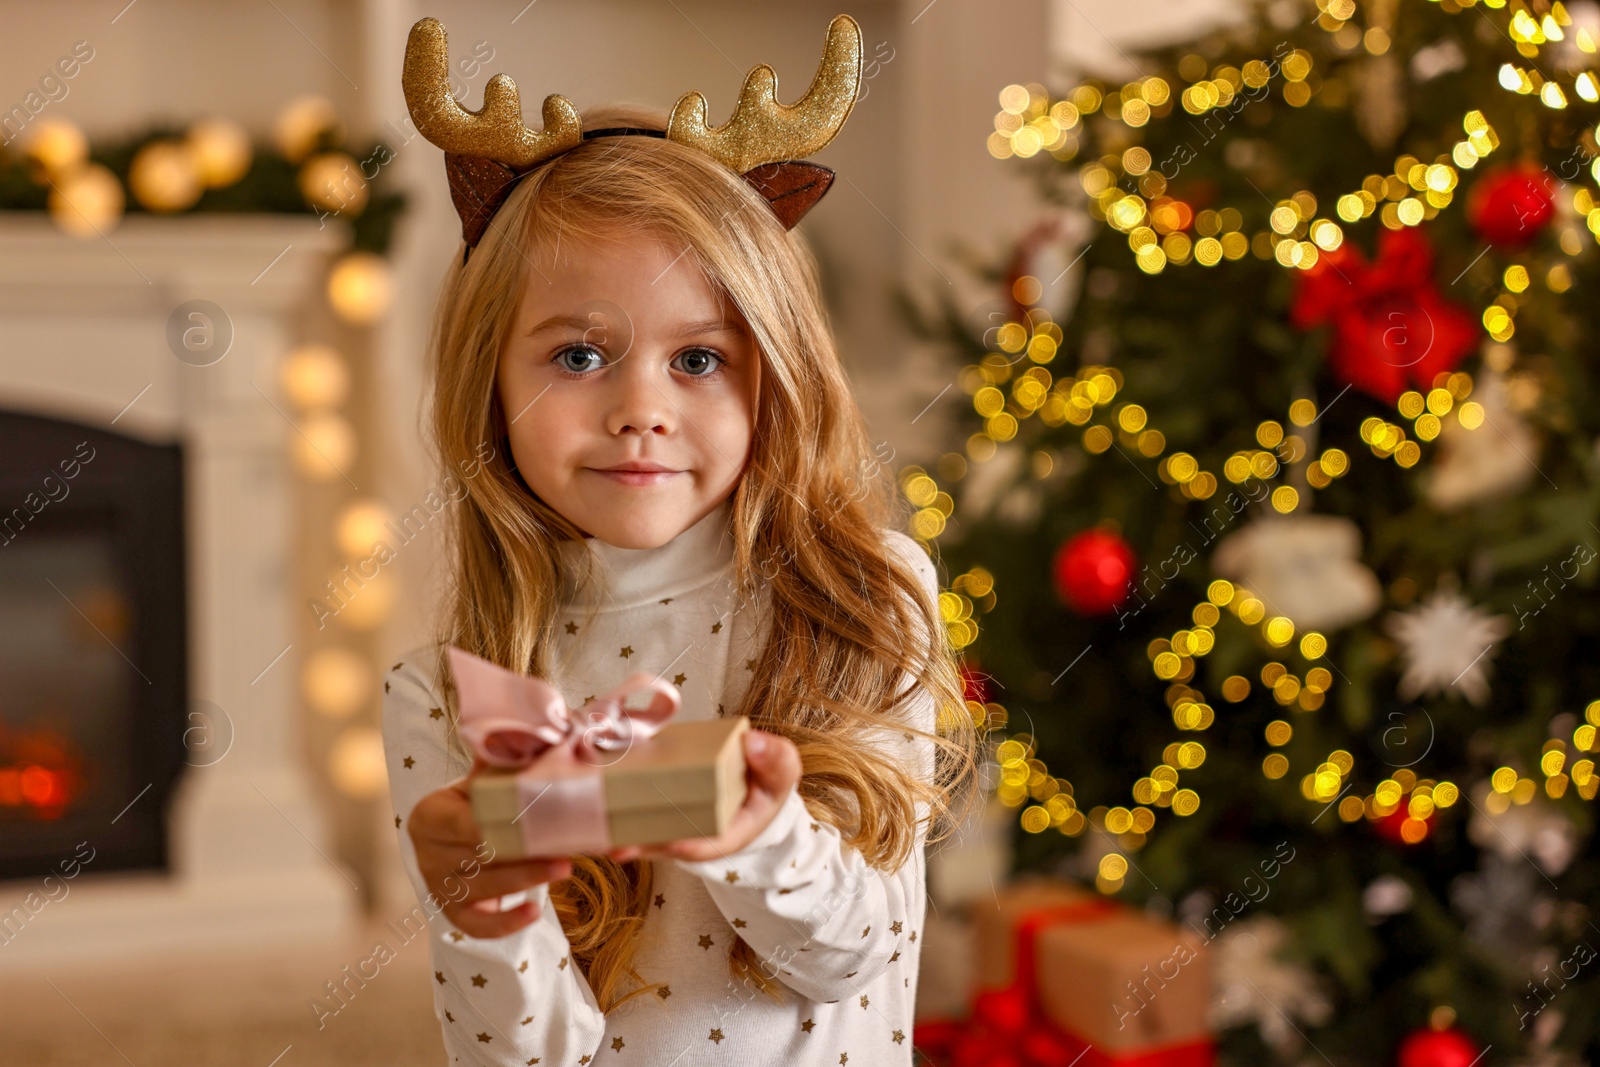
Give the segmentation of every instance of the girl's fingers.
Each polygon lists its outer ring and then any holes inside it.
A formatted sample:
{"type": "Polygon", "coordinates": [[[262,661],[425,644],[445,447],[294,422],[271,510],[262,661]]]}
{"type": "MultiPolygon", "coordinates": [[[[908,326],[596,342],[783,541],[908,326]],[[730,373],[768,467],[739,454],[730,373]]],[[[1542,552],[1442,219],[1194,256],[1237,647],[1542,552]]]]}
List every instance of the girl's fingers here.
{"type": "Polygon", "coordinates": [[[798,783],[801,775],[801,760],[796,746],[788,738],[758,730],[752,730],[746,735],[745,746],[747,764],[752,779],[763,790],[773,796],[781,796],[798,783]]]}
{"type": "Polygon", "coordinates": [[[446,909],[446,913],[452,924],[468,936],[481,939],[503,937],[522,929],[537,919],[541,912],[540,906],[534,901],[526,901],[517,907],[508,911],[487,913],[469,906],[456,906],[452,909],[446,909]]]}
{"type": "Polygon", "coordinates": [[[571,875],[571,861],[561,860],[537,860],[481,867],[475,875],[465,880],[470,889],[462,901],[468,903],[493,899],[567,877],[571,875]]]}

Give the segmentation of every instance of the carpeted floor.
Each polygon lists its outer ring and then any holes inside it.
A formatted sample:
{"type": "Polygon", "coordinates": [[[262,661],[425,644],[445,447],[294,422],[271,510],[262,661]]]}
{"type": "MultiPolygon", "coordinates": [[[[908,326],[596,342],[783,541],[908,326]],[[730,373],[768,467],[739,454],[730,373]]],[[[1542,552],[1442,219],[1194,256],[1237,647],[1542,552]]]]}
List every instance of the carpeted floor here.
{"type": "Polygon", "coordinates": [[[342,979],[346,964],[354,971],[379,939],[397,946],[395,936],[377,925],[346,943],[285,954],[178,961],[135,969],[64,970],[46,966],[29,975],[0,979],[0,1064],[4,1067],[291,1067],[442,1067],[446,1059],[432,1010],[426,944],[420,939],[404,946],[363,987],[351,980],[344,1004],[329,995],[324,983],[342,979]],[[314,999],[339,1010],[320,1014],[311,1005],[314,999]]]}
{"type": "MultiPolygon", "coordinates": [[[[422,939],[402,944],[391,930],[376,922],[346,943],[263,955],[176,960],[159,965],[84,970],[44,967],[23,976],[0,977],[0,1067],[446,1067],[446,1058],[432,1010],[428,952],[422,939]],[[377,941],[396,947],[396,954],[363,986],[351,978],[343,1005],[324,988],[369,958],[377,941]]],[[[919,1002],[920,1015],[956,1014],[964,1000],[969,941],[964,924],[929,913],[919,1002]]]]}

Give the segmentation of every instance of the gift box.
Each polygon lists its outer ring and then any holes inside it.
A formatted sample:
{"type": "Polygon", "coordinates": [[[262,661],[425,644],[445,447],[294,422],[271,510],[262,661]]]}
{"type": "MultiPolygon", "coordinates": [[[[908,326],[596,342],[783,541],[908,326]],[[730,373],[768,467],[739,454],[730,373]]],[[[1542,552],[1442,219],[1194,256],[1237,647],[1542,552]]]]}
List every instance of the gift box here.
{"type": "Polygon", "coordinates": [[[670,722],[682,703],[676,686],[642,671],[629,677],[613,690],[588,700],[580,711],[569,709],[557,689],[540,678],[521,675],[453,647],[446,650],[457,693],[458,731],[478,759],[468,787],[475,818],[483,838],[500,858],[567,855],[721,835],[746,797],[743,737],[750,725],[742,716],[692,722],[670,722]]]}
{"type": "Polygon", "coordinates": [[[615,846],[648,845],[721,834],[746,797],[742,735],[749,729],[746,717],[668,724],[648,740],[635,742],[619,760],[599,766],[577,760],[538,764],[519,772],[483,771],[472,780],[470,790],[474,814],[484,839],[501,858],[593,852],[615,846]],[[586,791],[597,800],[596,818],[576,818],[567,806],[546,803],[559,793],[564,801],[572,791],[586,791]]]}
{"type": "Polygon", "coordinates": [[[1034,878],[1020,881],[996,893],[993,906],[981,905],[974,912],[978,988],[970,1019],[918,1027],[919,1048],[925,1035],[935,1062],[971,1067],[1025,1064],[1037,1067],[1211,1067],[1215,1049],[1204,1022],[1210,994],[1209,961],[1201,938],[1069,883],[1034,878]]]}

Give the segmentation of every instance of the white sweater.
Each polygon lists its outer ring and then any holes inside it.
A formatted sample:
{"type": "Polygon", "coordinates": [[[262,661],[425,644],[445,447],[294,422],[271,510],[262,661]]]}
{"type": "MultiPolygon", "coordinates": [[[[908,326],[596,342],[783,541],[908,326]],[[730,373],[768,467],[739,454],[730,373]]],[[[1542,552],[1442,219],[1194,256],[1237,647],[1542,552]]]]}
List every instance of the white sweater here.
{"type": "MultiPolygon", "coordinates": [[[[426,916],[433,970],[434,1005],[451,1063],[553,1067],[726,1064],[740,1067],[911,1064],[913,1015],[925,902],[922,832],[906,865],[890,874],[871,868],[826,821],[814,818],[795,792],[750,846],[721,860],[654,862],[653,894],[635,965],[643,979],[662,988],[601,1013],[543,887],[504,898],[504,908],[532,898],[543,906],[540,918],[511,936],[479,940],[454,929],[421,878],[405,822],[419,798],[465,776],[471,764],[446,738],[446,717],[432,682],[437,645],[407,653],[386,677],[382,729],[403,865],[420,902],[413,915],[419,928],[426,916]],[[731,980],[727,954],[738,937],[779,970],[781,1001],[731,980]]],[[[554,683],[575,709],[638,669],[657,671],[683,690],[682,721],[701,720],[735,708],[749,684],[765,613],[759,602],[739,607],[732,597],[731,505],[727,502],[661,548],[628,551],[594,539],[562,544],[563,552],[592,551],[602,565],[589,589],[566,592],[554,683]]],[[[884,730],[881,744],[921,775],[932,774],[932,744],[895,726],[884,730]]],[[[917,568],[931,602],[937,595],[935,568],[926,554],[905,534],[885,530],[886,541],[917,568]]],[[[919,690],[906,720],[926,732],[934,728],[932,699],[919,690]]]]}

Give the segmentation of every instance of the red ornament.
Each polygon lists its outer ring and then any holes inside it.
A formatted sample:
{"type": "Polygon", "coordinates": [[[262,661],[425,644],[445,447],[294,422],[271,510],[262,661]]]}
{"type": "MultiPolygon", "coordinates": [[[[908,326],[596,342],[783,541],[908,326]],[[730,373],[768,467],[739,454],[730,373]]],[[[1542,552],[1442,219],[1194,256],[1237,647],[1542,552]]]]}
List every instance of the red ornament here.
{"type": "MultiPolygon", "coordinates": [[[[1402,832],[1404,824],[1410,817],[1406,808],[1403,804],[1399,809],[1374,821],[1373,828],[1381,836],[1395,844],[1412,845],[1426,839],[1426,834],[1416,842],[1407,841],[1402,832]]],[[[1432,831],[1436,815],[1432,812],[1423,820],[1430,834],[1432,831]]]]}
{"type": "Polygon", "coordinates": [[[1555,211],[1554,180],[1546,171],[1527,163],[1496,167],[1473,184],[1468,201],[1468,215],[1472,225],[1484,239],[1497,248],[1514,249],[1528,244],[1550,223],[1555,211]]]}
{"type": "Polygon", "coordinates": [[[990,697],[987,681],[989,677],[982,672],[976,663],[962,662],[959,669],[962,680],[965,700],[974,701],[980,704],[988,704],[990,697]]]}
{"type": "Polygon", "coordinates": [[[1052,569],[1057,593],[1063,601],[1080,614],[1087,615],[1107,614],[1114,610],[1128,598],[1136,566],[1136,558],[1130,546],[1119,536],[1105,529],[1096,528],[1080,532],[1062,544],[1055,554],[1052,569]]]}
{"type": "Polygon", "coordinates": [[[1328,359],[1337,378],[1392,405],[1410,384],[1426,391],[1439,373],[1451,371],[1478,343],[1480,326],[1475,314],[1445,299],[1432,278],[1432,248],[1420,230],[1407,228],[1380,234],[1377,259],[1369,265],[1358,249],[1349,244],[1321,256],[1311,268],[1300,273],[1290,319],[1298,329],[1307,330],[1332,322],[1328,359]]]}
{"type": "Polygon", "coordinates": [[[1398,1050],[1397,1067],[1472,1067],[1482,1051],[1464,1032],[1454,1028],[1442,1029],[1424,1028],[1411,1033],[1402,1042],[1398,1050]]]}

